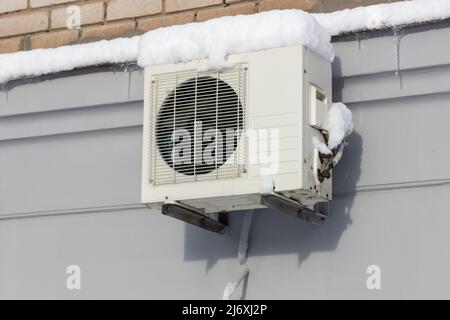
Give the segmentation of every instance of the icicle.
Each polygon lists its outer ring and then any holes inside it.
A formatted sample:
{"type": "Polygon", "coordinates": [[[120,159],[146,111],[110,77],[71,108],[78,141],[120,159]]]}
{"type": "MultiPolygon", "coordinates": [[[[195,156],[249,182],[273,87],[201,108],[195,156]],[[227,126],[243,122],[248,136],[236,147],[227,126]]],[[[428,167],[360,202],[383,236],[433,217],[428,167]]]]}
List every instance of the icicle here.
{"type": "Polygon", "coordinates": [[[356,38],[358,45],[358,50],[361,50],[361,39],[359,34],[357,32],[356,34],[356,38]]]}
{"type": "Polygon", "coordinates": [[[9,90],[7,84],[7,82],[0,84],[0,92],[4,92],[5,94],[5,102],[8,103],[9,101],[9,90]]]}
{"type": "Polygon", "coordinates": [[[249,273],[249,268],[246,266],[245,266],[241,273],[241,274],[237,280],[233,282],[229,282],[226,286],[223,293],[223,300],[230,300],[233,294],[239,285],[249,273]]]}
{"type": "Polygon", "coordinates": [[[130,70],[126,71],[128,72],[128,81],[127,96],[127,100],[131,99],[130,98],[131,82],[132,75],[132,71],[130,70]]]}
{"type": "Polygon", "coordinates": [[[237,280],[227,283],[224,289],[223,296],[223,300],[229,300],[242,281],[247,277],[249,273],[249,269],[246,264],[248,248],[248,241],[251,225],[253,214],[253,210],[245,215],[244,220],[242,226],[241,232],[238,249],[238,258],[239,262],[243,267],[242,271],[240,275],[237,280]]]}
{"type": "Polygon", "coordinates": [[[396,66],[395,75],[399,77],[400,83],[400,88],[402,88],[403,87],[401,71],[400,70],[400,43],[403,36],[401,27],[396,26],[393,29],[394,53],[395,64],[396,66]]]}
{"type": "Polygon", "coordinates": [[[238,250],[238,259],[241,265],[244,265],[246,261],[247,257],[248,243],[249,234],[252,220],[253,212],[254,211],[251,211],[245,215],[242,227],[241,233],[238,250]]]}

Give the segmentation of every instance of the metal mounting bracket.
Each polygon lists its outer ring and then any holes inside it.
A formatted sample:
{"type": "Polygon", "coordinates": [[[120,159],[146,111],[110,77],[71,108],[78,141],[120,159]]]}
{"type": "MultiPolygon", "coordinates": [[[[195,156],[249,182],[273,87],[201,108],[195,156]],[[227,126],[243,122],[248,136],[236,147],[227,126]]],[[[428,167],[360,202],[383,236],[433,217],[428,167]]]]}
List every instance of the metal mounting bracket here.
{"type": "Polygon", "coordinates": [[[314,211],[308,208],[297,201],[275,192],[270,193],[266,193],[261,195],[261,204],[292,216],[303,219],[315,225],[320,225],[324,221],[327,216],[319,212],[314,211]]]}
{"type": "Polygon", "coordinates": [[[195,225],[207,230],[218,233],[223,233],[225,228],[227,224],[227,219],[226,215],[229,213],[223,212],[218,213],[218,220],[215,220],[201,210],[179,202],[173,201],[163,203],[162,208],[162,214],[181,220],[190,224],[195,225]]]}

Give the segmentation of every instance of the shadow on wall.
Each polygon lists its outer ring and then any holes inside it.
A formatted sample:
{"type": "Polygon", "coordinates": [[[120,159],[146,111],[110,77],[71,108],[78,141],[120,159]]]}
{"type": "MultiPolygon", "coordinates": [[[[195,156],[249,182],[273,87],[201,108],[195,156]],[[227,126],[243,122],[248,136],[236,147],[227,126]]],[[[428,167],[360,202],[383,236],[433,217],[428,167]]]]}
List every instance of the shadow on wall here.
{"type": "MultiPolygon", "coordinates": [[[[331,202],[329,209],[330,217],[322,226],[318,227],[287,215],[268,209],[255,210],[249,241],[249,257],[256,256],[264,256],[297,253],[299,266],[314,252],[331,251],[336,248],[342,235],[351,223],[350,210],[354,201],[355,192],[347,192],[343,195],[339,195],[341,190],[354,190],[360,176],[360,165],[362,150],[362,137],[355,131],[348,139],[349,145],[346,149],[339,165],[335,171],[333,179],[333,187],[337,186],[336,179],[342,179],[338,184],[340,189],[334,189],[334,193],[338,194],[337,198],[331,202]]],[[[190,225],[186,225],[185,236],[185,254],[184,258],[186,261],[207,260],[207,272],[221,259],[237,258],[238,246],[244,211],[230,213],[230,227],[225,235],[215,234],[190,225]]]]}

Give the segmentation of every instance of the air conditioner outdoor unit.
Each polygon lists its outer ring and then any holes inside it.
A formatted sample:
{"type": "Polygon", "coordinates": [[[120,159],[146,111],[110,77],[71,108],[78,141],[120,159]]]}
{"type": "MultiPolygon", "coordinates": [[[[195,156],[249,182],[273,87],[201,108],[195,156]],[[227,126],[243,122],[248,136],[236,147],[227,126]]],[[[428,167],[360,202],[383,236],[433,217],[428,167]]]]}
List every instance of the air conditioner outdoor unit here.
{"type": "Polygon", "coordinates": [[[225,222],[215,214],[229,211],[271,207],[317,223],[326,217],[313,208],[314,203],[331,201],[331,177],[326,165],[327,157],[319,153],[313,140],[326,142],[328,110],[331,104],[331,63],[302,45],[294,46],[230,55],[227,60],[229,67],[216,71],[201,71],[208,61],[202,59],[183,63],[150,66],[145,69],[145,96],[142,187],[142,203],[163,213],[217,232],[222,231],[225,222]]]}

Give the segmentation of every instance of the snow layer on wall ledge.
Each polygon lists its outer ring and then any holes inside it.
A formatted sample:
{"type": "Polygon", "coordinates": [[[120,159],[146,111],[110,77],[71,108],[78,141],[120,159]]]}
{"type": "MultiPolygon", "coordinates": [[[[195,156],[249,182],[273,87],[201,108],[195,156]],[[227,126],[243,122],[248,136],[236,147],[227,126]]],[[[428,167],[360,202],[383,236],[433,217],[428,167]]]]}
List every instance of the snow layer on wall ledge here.
{"type": "Polygon", "coordinates": [[[137,60],[140,66],[186,61],[199,58],[209,58],[208,68],[221,68],[226,66],[226,56],[231,53],[251,51],[300,44],[305,45],[332,62],[334,55],[334,51],[329,34],[315,20],[310,14],[300,10],[278,10],[253,15],[225,17],[214,19],[200,23],[193,23],[157,29],[149,32],[140,37],[118,39],[114,40],[62,47],[54,49],[44,49],[0,55],[0,83],[19,78],[35,76],[89,66],[108,63],[123,63],[137,60]]]}
{"type": "Polygon", "coordinates": [[[313,14],[314,18],[333,36],[341,34],[367,30],[374,30],[390,28],[398,26],[409,25],[433,21],[437,21],[446,19],[450,17],[450,0],[415,0],[411,1],[406,1],[391,3],[381,4],[342,10],[329,13],[313,14]]]}
{"type": "Polygon", "coordinates": [[[362,7],[321,14],[308,14],[299,10],[289,10],[275,11],[247,16],[224,17],[200,23],[176,26],[150,31],[142,37],[125,38],[63,47],[52,49],[43,49],[7,54],[0,54],[0,83],[20,78],[24,78],[104,64],[133,62],[139,59],[141,65],[175,62],[198,58],[210,58],[210,67],[223,65],[225,56],[230,53],[262,49],[303,43],[331,61],[334,55],[329,36],[365,30],[389,28],[450,18],[450,0],[414,0],[362,7]]]}
{"type": "Polygon", "coordinates": [[[138,53],[138,44],[141,37],[135,37],[131,38],[120,38],[108,41],[105,40],[91,43],[67,46],[51,49],[40,49],[0,55],[0,83],[20,78],[31,77],[75,69],[85,67],[106,64],[131,62],[136,60],[138,53]]]}
{"type": "Polygon", "coordinates": [[[138,58],[138,65],[144,66],[168,63],[185,62],[200,58],[208,58],[207,69],[218,69],[226,66],[226,55],[234,53],[239,53],[293,45],[304,45],[332,62],[334,58],[334,51],[329,33],[320,26],[310,14],[300,10],[275,10],[263,13],[219,18],[200,23],[195,23],[158,29],[144,35],[141,39],[138,58]]]}

